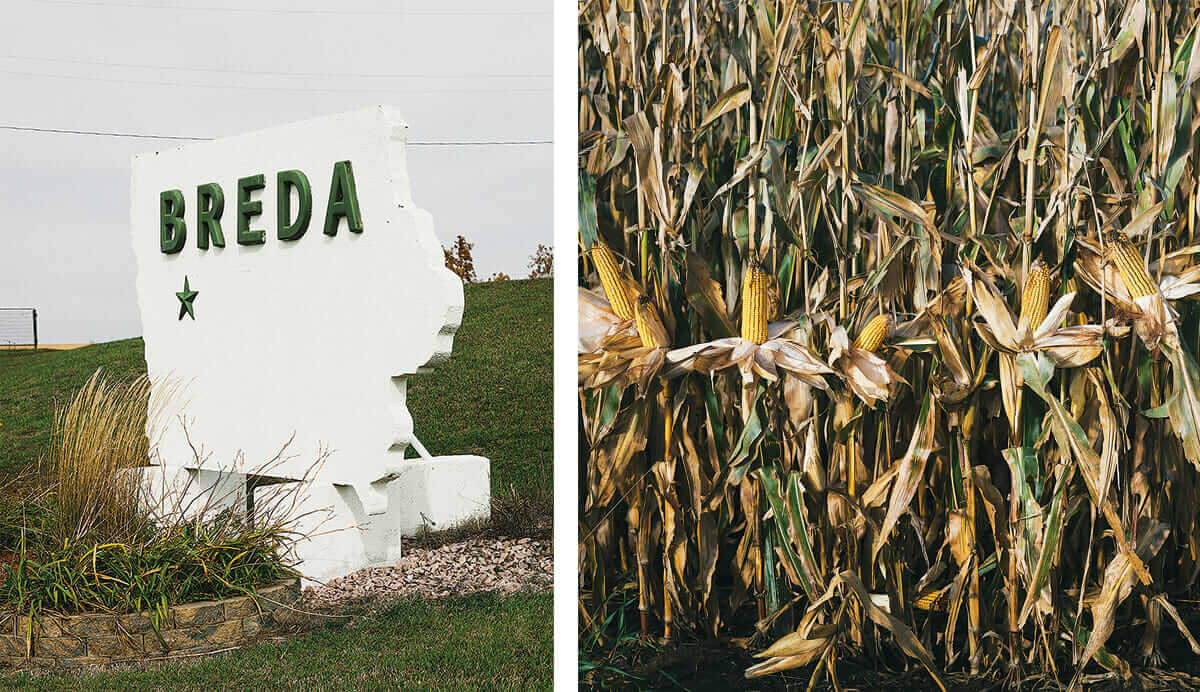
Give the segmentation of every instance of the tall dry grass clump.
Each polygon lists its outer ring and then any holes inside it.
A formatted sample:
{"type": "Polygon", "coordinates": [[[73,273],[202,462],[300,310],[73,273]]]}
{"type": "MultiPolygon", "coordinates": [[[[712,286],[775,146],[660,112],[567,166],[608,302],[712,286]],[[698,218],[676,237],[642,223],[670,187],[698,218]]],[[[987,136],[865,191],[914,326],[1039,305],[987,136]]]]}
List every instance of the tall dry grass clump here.
{"type": "Polygon", "coordinates": [[[150,381],[144,376],[126,381],[111,381],[98,369],[65,406],[56,410],[48,456],[42,460],[52,476],[54,520],[49,525],[63,544],[87,541],[122,542],[131,540],[146,528],[148,519],[141,502],[139,476],[121,470],[148,465],[150,452],[147,423],[150,407],[150,381]]]}
{"type": "Polygon", "coordinates": [[[1196,145],[1200,99],[1200,3],[887,0],[584,0],[579,7],[579,158],[581,455],[580,604],[590,641],[604,641],[614,621],[639,621],[646,635],[736,637],[763,658],[751,677],[801,668],[836,680],[838,660],[907,661],[941,685],[946,672],[1081,684],[1090,674],[1128,678],[1147,665],[1200,653],[1187,621],[1200,595],[1200,332],[1196,145]],[[645,339],[646,322],[629,314],[630,294],[665,331],[645,339]],[[634,602],[640,618],[616,612],[634,602]]]}

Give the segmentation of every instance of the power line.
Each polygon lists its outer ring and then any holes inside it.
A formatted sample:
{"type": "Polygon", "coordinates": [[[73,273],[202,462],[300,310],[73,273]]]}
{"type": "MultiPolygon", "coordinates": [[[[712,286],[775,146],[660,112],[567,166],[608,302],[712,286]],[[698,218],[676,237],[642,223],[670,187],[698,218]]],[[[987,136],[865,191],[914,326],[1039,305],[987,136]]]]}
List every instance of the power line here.
{"type": "Polygon", "coordinates": [[[403,10],[380,10],[358,9],[342,10],[320,9],[259,8],[215,6],[185,6],[122,2],[91,2],[83,0],[33,0],[39,4],[104,8],[119,8],[190,11],[216,11],[233,13],[282,14],[304,15],[383,16],[520,16],[552,14],[551,10],[491,10],[487,9],[473,10],[429,10],[425,9],[403,10]]]}
{"type": "Polygon", "coordinates": [[[460,87],[440,89],[402,89],[350,88],[340,89],[317,87],[313,88],[191,83],[151,80],[139,80],[121,79],[76,75],[69,75],[6,70],[0,70],[0,74],[49,78],[77,80],[92,82],[179,87],[187,88],[238,89],[256,91],[287,92],[366,93],[493,93],[548,93],[552,88],[464,88],[460,87]]]}
{"type": "Polygon", "coordinates": [[[168,66],[116,62],[98,61],[5,54],[0,54],[0,58],[67,64],[143,69],[263,75],[271,76],[376,78],[460,79],[478,78],[547,79],[552,75],[523,75],[496,73],[480,73],[461,75],[429,74],[408,73],[404,74],[371,74],[328,72],[296,72],[243,69],[220,67],[180,66],[168,66]]]}
{"type": "Polygon", "coordinates": [[[504,146],[547,145],[552,144],[552,140],[493,140],[489,141],[420,141],[408,142],[407,144],[413,146],[446,146],[450,147],[467,146],[487,146],[491,145],[504,146]]]}
{"type": "MultiPolygon", "coordinates": [[[[184,141],[212,141],[213,137],[199,137],[102,131],[49,128],[24,126],[0,125],[0,130],[43,133],[100,136],[120,138],[150,139],[184,141]]],[[[551,144],[552,140],[488,140],[472,141],[468,140],[456,141],[410,141],[406,143],[410,146],[501,146],[544,145],[551,144]]]]}
{"type": "Polygon", "coordinates": [[[0,129],[14,131],[63,134],[103,136],[126,138],[193,141],[204,141],[212,138],[163,135],[93,131],[34,127],[5,125],[0,125],[0,129]]]}

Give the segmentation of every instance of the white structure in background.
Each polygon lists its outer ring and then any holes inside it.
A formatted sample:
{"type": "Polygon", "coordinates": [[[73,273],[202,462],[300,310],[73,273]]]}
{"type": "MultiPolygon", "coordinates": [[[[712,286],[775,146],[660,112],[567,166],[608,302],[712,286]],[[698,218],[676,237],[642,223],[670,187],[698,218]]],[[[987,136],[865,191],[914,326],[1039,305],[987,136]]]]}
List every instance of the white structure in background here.
{"type": "Polygon", "coordinates": [[[430,215],[413,204],[405,160],[407,126],[391,107],[375,107],[228,138],[139,155],[133,159],[131,225],[138,270],[137,287],[149,374],[156,386],[151,401],[164,406],[157,434],[158,466],[144,478],[158,494],[209,489],[232,502],[263,506],[278,483],[304,481],[305,529],[318,531],[296,547],[302,573],[319,581],[399,559],[400,536],[427,524],[438,529],[490,512],[489,460],[476,456],[430,457],[416,438],[406,403],[407,378],[447,359],[464,308],[461,281],[446,268],[430,215]],[[311,468],[325,450],[329,456],[318,469],[311,468]],[[410,444],[421,456],[404,459],[410,444]]]}

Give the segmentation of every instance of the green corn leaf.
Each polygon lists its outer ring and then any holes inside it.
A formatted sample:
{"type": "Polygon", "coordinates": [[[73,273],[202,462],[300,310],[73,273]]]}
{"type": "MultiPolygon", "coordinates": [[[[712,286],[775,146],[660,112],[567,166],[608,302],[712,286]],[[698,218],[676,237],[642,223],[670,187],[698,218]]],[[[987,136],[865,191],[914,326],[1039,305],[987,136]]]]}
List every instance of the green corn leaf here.
{"type": "Polygon", "coordinates": [[[1040,544],[1040,551],[1019,619],[1019,625],[1023,626],[1048,578],[1054,556],[1057,554],[1066,513],[1064,503],[1065,492],[1072,472],[1069,467],[1059,473],[1050,507],[1046,517],[1046,526],[1040,544]]]}
{"type": "Polygon", "coordinates": [[[585,249],[589,249],[597,243],[599,238],[595,195],[596,189],[596,180],[587,171],[581,168],[578,172],[579,182],[579,229],[585,249]]]}
{"type": "Polygon", "coordinates": [[[800,552],[800,559],[808,572],[810,580],[816,585],[818,591],[824,590],[824,579],[819,570],[819,564],[815,556],[810,539],[811,534],[805,515],[803,504],[803,494],[804,488],[801,476],[798,471],[792,471],[789,475],[788,482],[787,505],[789,519],[792,530],[792,536],[799,546],[800,552]]]}
{"type": "Polygon", "coordinates": [[[784,499],[781,494],[778,480],[774,470],[765,467],[757,470],[755,474],[759,479],[773,515],[773,523],[779,539],[778,544],[784,554],[788,570],[811,600],[815,600],[819,595],[810,576],[794,550],[789,536],[794,532],[790,525],[790,516],[786,510],[784,499]]]}
{"type": "Polygon", "coordinates": [[[1182,344],[1164,344],[1164,349],[1172,364],[1173,387],[1167,398],[1166,406],[1172,423],[1171,427],[1182,443],[1186,458],[1200,470],[1200,367],[1182,344]]]}

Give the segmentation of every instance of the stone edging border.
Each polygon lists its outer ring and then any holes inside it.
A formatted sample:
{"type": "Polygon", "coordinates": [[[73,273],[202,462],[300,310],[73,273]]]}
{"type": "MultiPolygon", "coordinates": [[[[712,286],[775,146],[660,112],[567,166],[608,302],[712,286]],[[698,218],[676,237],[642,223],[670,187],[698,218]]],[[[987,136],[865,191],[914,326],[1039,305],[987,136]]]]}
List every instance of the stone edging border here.
{"type": "Polygon", "coordinates": [[[154,631],[147,613],[121,614],[40,615],[31,629],[30,617],[0,612],[0,662],[15,667],[79,667],[181,654],[203,653],[238,645],[272,626],[295,620],[301,596],[299,578],[257,589],[257,598],[242,596],[213,601],[203,601],[171,606],[158,634],[154,631]]]}

